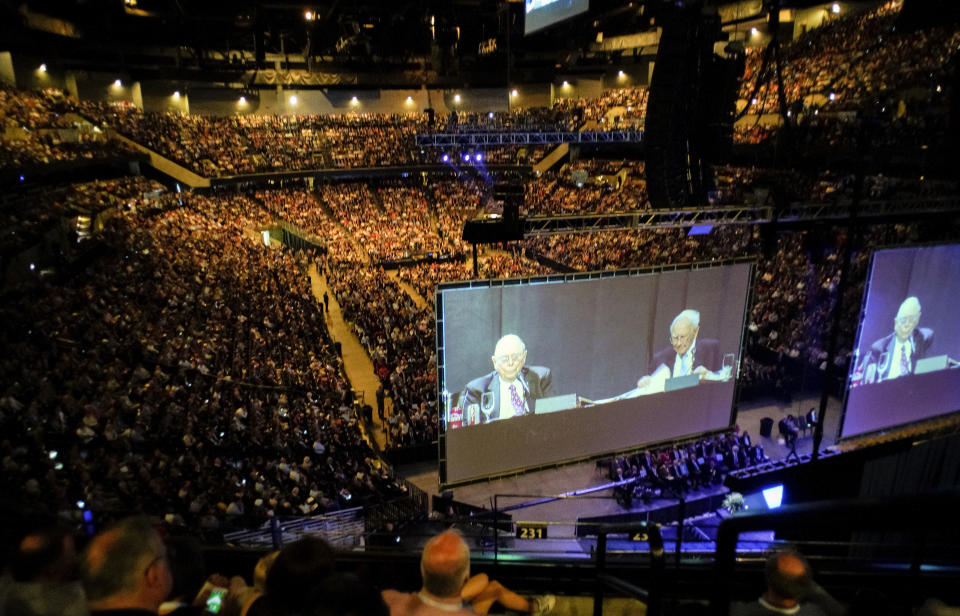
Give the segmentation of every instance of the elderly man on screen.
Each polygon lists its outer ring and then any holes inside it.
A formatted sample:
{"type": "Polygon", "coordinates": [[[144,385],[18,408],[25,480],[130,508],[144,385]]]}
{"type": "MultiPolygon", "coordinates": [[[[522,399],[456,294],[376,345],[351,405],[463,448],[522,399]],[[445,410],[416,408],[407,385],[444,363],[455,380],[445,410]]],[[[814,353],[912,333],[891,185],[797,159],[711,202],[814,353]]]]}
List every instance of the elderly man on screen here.
{"type": "Polygon", "coordinates": [[[918,327],[921,314],[921,306],[917,297],[908,297],[900,306],[894,322],[894,331],[873,343],[864,364],[865,366],[876,365],[876,375],[868,380],[891,380],[914,372],[918,359],[924,358],[933,341],[933,330],[918,327]]]}
{"type": "Polygon", "coordinates": [[[477,404],[480,410],[479,417],[480,423],[533,413],[536,400],[550,395],[551,377],[550,369],[542,366],[525,366],[527,352],[523,341],[515,334],[507,334],[497,342],[492,360],[494,371],[471,381],[467,384],[461,398],[463,409],[469,409],[471,404],[477,404]]]}
{"type": "Polygon", "coordinates": [[[707,372],[716,372],[722,369],[723,358],[718,340],[710,339],[698,339],[700,314],[697,310],[687,309],[679,313],[672,322],[670,328],[670,345],[654,354],[648,366],[647,375],[640,378],[637,384],[638,388],[647,387],[651,381],[651,377],[661,366],[665,367],[673,378],[698,373],[702,379],[707,372]]]}

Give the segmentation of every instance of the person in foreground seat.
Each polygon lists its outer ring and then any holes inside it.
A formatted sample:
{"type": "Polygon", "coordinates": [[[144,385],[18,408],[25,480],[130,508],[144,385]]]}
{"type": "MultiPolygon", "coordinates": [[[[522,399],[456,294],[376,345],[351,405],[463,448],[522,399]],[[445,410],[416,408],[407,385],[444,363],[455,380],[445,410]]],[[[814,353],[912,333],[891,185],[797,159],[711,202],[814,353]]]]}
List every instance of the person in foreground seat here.
{"type": "Polygon", "coordinates": [[[126,616],[155,614],[172,589],[172,576],[165,546],[161,538],[145,517],[136,517],[123,520],[95,537],[86,548],[81,563],[81,579],[86,592],[87,604],[91,616],[102,615],[126,616]]]}
{"type": "Polygon", "coordinates": [[[383,598],[389,607],[391,616],[448,616],[452,614],[477,614],[484,616],[496,601],[509,610],[523,613],[546,614],[554,607],[556,599],[549,594],[531,601],[505,588],[497,582],[491,581],[484,573],[470,578],[470,560],[469,549],[461,536],[452,531],[447,531],[429,540],[423,551],[421,561],[422,589],[415,593],[403,593],[393,590],[383,590],[383,598]]]}
{"type": "Polygon", "coordinates": [[[766,590],[758,600],[750,603],[732,603],[730,611],[731,616],[844,616],[846,609],[840,604],[812,579],[810,570],[804,558],[794,551],[777,551],[768,558],[765,567],[766,590]]]}

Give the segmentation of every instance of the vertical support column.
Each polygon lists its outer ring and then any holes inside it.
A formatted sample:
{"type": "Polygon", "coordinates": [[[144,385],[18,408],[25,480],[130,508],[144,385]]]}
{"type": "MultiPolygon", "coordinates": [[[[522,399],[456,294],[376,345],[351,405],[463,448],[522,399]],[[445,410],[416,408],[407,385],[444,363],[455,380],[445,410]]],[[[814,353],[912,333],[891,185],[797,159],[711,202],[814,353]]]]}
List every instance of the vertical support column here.
{"type": "Polygon", "coordinates": [[[15,75],[11,52],[0,52],[0,82],[6,83],[12,86],[16,85],[15,75]]]}
{"type": "Polygon", "coordinates": [[[77,82],[76,73],[73,71],[66,71],[64,78],[64,88],[67,94],[75,99],[79,99],[78,87],[77,82]]]}
{"type": "Polygon", "coordinates": [[[139,81],[134,81],[131,87],[131,92],[132,102],[136,108],[142,111],[143,109],[143,100],[142,96],[141,85],[139,81]]]}

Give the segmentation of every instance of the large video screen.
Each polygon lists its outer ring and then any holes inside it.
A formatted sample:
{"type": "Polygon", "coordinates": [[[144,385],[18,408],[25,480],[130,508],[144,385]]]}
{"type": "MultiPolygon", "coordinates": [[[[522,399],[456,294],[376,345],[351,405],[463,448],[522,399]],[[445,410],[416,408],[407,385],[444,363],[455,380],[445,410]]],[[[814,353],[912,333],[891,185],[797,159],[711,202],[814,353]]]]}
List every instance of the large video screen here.
{"type": "Polygon", "coordinates": [[[442,285],[438,293],[438,383],[443,401],[444,439],[441,451],[441,484],[451,484],[629,448],[729,426],[751,270],[750,263],[645,274],[608,273],[582,279],[489,281],[469,287],[442,285]]]}
{"type": "Polygon", "coordinates": [[[587,11],[589,7],[589,0],[525,0],[524,34],[527,35],[540,30],[560,21],[587,11]]]}
{"type": "Polygon", "coordinates": [[[877,251],[874,256],[849,378],[841,436],[845,438],[913,422],[960,409],[960,322],[958,304],[960,293],[960,245],[938,246],[877,251]]]}

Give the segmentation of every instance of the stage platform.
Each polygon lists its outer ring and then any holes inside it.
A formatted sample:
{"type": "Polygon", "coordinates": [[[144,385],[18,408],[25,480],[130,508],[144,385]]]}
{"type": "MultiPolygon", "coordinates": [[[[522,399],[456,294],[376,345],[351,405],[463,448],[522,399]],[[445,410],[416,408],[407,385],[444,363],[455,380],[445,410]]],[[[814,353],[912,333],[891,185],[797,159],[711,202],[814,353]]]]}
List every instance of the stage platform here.
{"type": "MultiPolygon", "coordinates": [[[[625,510],[614,500],[612,488],[596,489],[610,483],[606,465],[600,466],[594,461],[580,463],[456,487],[451,490],[455,501],[490,510],[507,510],[513,521],[545,522],[548,526],[549,543],[539,550],[534,542],[524,542],[523,548],[528,555],[530,550],[544,553],[588,556],[590,541],[577,540],[576,522],[582,518],[599,518],[629,514],[637,519],[648,517],[662,523],[677,501],[673,499],[654,498],[649,504],[636,499],[629,510],[625,510]],[[516,506],[554,496],[564,497],[521,508],[516,506]]],[[[769,437],[760,437],[760,421],[768,416],[776,423],[788,414],[803,415],[812,407],[819,407],[819,397],[796,400],[791,405],[763,404],[739,410],[737,422],[741,429],[749,431],[753,441],[762,444],[767,455],[774,460],[783,459],[790,450],[778,442],[776,431],[769,437]]],[[[717,525],[719,518],[712,512],[718,507],[727,488],[717,486],[710,489],[686,492],[685,498],[689,504],[686,517],[696,516],[707,521],[702,526],[717,525]]],[[[429,494],[439,495],[436,462],[398,467],[400,474],[429,494]]],[[[834,444],[842,404],[838,399],[829,399],[822,449],[834,444]]],[[[797,450],[800,455],[811,453],[812,447],[812,433],[798,438],[797,450]]],[[[712,551],[713,547],[709,531],[705,531],[702,548],[712,551]]],[[[766,537],[756,537],[758,547],[766,543],[766,537]]],[[[636,544],[629,544],[629,548],[641,548],[636,544]]]]}

